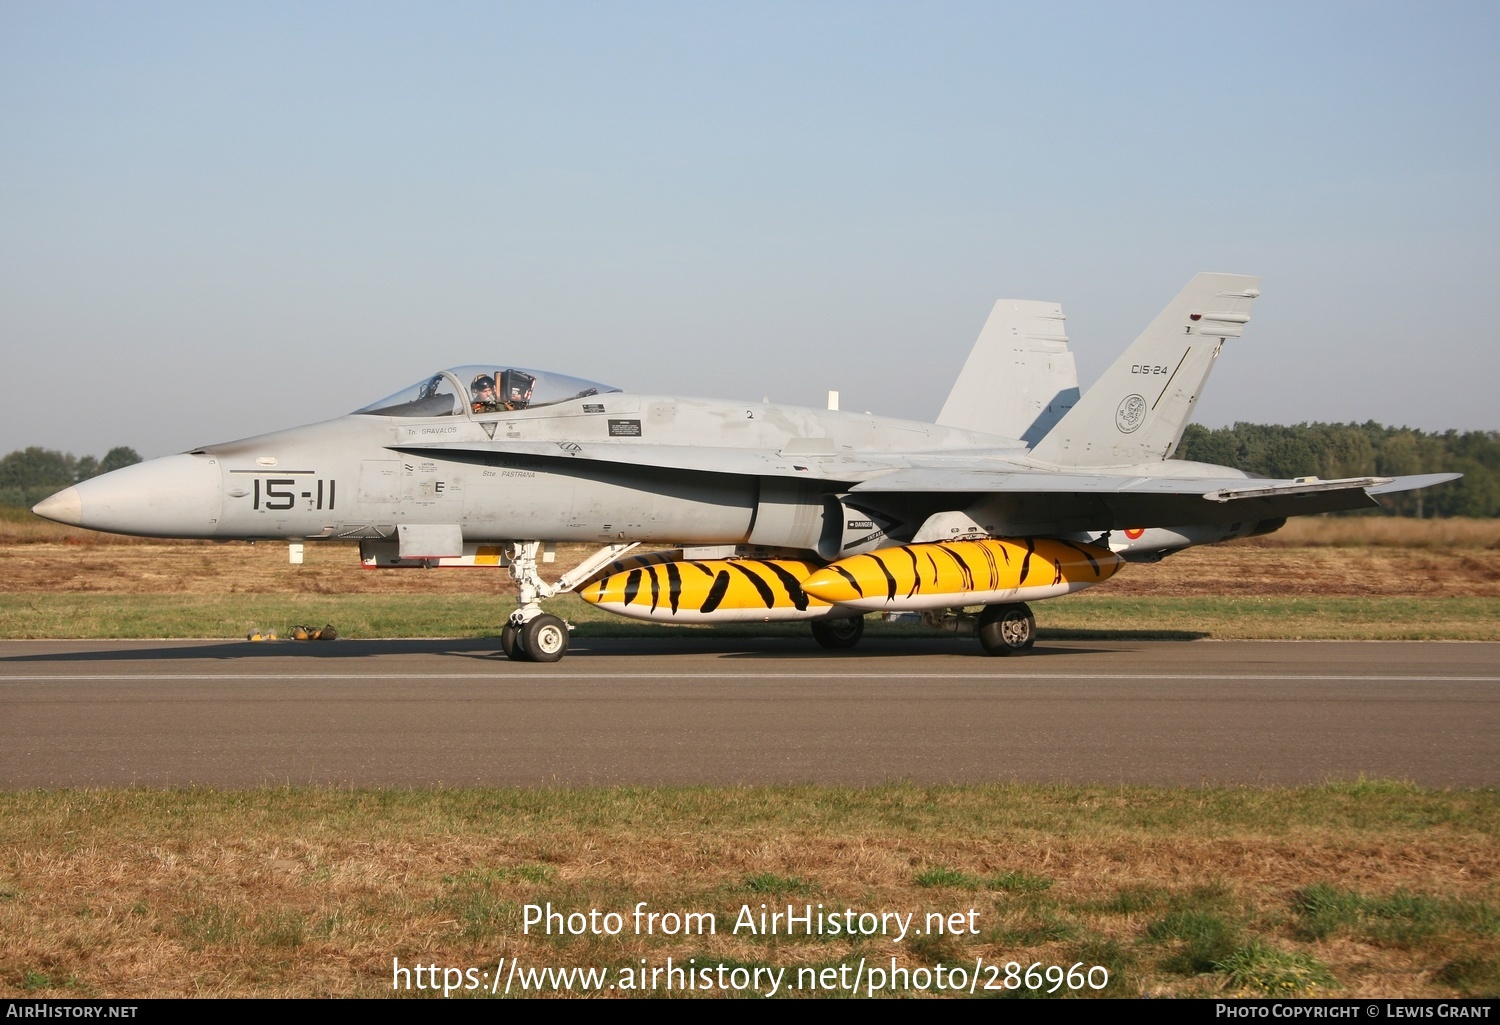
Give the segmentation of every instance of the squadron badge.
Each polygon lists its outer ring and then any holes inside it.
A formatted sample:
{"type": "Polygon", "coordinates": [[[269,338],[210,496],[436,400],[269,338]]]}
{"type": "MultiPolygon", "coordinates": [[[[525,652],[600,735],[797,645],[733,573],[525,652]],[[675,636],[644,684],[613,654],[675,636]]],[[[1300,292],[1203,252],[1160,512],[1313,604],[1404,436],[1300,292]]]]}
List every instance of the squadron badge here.
{"type": "Polygon", "coordinates": [[[1122,433],[1129,434],[1138,429],[1145,420],[1146,404],[1144,398],[1138,394],[1131,394],[1121,401],[1116,413],[1116,427],[1122,433]]]}

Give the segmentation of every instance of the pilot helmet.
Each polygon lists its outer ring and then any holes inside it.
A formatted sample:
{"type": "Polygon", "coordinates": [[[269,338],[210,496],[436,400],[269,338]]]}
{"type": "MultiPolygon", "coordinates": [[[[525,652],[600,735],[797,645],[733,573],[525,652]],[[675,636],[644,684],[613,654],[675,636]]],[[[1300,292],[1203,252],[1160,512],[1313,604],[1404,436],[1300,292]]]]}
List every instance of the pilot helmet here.
{"type": "Polygon", "coordinates": [[[495,411],[498,407],[493,378],[486,374],[480,374],[474,378],[471,384],[471,403],[473,412],[479,413],[495,411]]]}

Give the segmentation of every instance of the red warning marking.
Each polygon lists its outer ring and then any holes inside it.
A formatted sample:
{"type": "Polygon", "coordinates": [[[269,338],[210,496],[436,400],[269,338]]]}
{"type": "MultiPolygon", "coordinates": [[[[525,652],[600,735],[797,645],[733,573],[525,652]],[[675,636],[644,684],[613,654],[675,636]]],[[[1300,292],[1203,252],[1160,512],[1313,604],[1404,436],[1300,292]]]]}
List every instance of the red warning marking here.
{"type": "Polygon", "coordinates": [[[1144,528],[1129,528],[1124,531],[1127,538],[1131,540],[1138,540],[1144,533],[1144,528]]]}

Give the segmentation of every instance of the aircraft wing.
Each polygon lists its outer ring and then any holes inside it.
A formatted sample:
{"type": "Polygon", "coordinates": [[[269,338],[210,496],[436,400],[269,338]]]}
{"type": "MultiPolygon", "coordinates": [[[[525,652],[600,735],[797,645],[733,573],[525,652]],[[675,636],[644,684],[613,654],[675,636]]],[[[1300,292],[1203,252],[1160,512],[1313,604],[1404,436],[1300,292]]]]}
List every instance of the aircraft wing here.
{"type": "Polygon", "coordinates": [[[1377,507],[1373,495],[1418,489],[1454,479],[1460,474],[1431,474],[1390,478],[1268,480],[1255,478],[1169,477],[1044,472],[1034,470],[1019,472],[919,467],[891,472],[852,486],[853,493],[962,494],[979,498],[989,495],[1013,507],[1024,519],[1041,523],[1091,523],[1101,528],[1106,522],[1114,527],[1228,522],[1377,507]]]}
{"type": "Polygon", "coordinates": [[[1460,478],[1463,474],[1455,473],[1437,473],[1433,474],[1403,476],[1389,479],[1390,483],[1384,483],[1368,489],[1368,493],[1377,495],[1418,489],[1460,478]]]}
{"type": "Polygon", "coordinates": [[[1380,489],[1377,493],[1410,490],[1454,479],[1458,474],[1438,474],[1397,478],[1367,477],[1330,480],[1307,478],[1296,480],[1271,480],[1249,477],[1159,477],[1135,475],[1056,473],[1026,469],[996,471],[985,469],[916,467],[888,473],[858,484],[853,491],[995,493],[1091,493],[1192,495],[1218,502],[1357,489],[1380,489]]]}
{"type": "Polygon", "coordinates": [[[1048,471],[1006,461],[1012,450],[903,453],[837,453],[826,439],[797,439],[780,450],[711,446],[506,440],[487,445],[470,441],[407,442],[391,448],[407,453],[434,452],[484,463],[535,462],[554,468],[573,462],[598,466],[648,468],[665,472],[717,473],[761,477],[793,477],[824,482],[874,499],[879,495],[965,496],[963,504],[988,498],[1008,506],[1008,520],[1032,524],[1037,531],[1236,522],[1378,507],[1372,496],[1420,488],[1457,478],[1458,474],[1435,474],[1390,478],[1272,480],[1246,477],[1204,477],[1048,471]]]}

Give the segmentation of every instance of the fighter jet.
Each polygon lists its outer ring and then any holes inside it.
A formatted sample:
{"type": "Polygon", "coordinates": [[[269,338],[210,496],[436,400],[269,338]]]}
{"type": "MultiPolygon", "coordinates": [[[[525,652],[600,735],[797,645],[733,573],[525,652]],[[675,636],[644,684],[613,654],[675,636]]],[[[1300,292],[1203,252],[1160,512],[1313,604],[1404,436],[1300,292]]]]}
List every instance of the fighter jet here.
{"type": "Polygon", "coordinates": [[[1154,560],[1189,546],[1275,531],[1291,516],[1376,506],[1376,495],[1434,485],[1459,475],[1276,480],[1172,457],[1207,378],[1227,341],[1241,337],[1260,286],[1256,276],[1199,273],[1090,389],[1080,396],[1060,305],[1033,301],[998,301],[935,423],[824,409],[643,394],[560,374],[495,363],[451,367],[339,419],[150,460],[72,486],[34,506],[37,514],[69,525],[150,537],[309,541],[359,540],[365,566],[509,565],[518,604],[501,627],[501,646],[513,660],[551,662],[564,657],[570,626],[540,603],[564,590],[626,617],[672,624],[806,619],[821,645],[842,649],[859,642],[867,613],[916,613],[928,626],[977,637],[985,653],[1004,656],[1031,649],[1037,627],[1029,604],[1102,583],[1131,561],[1154,560]],[[599,551],[555,582],[541,575],[545,544],[596,543],[599,551]]]}

